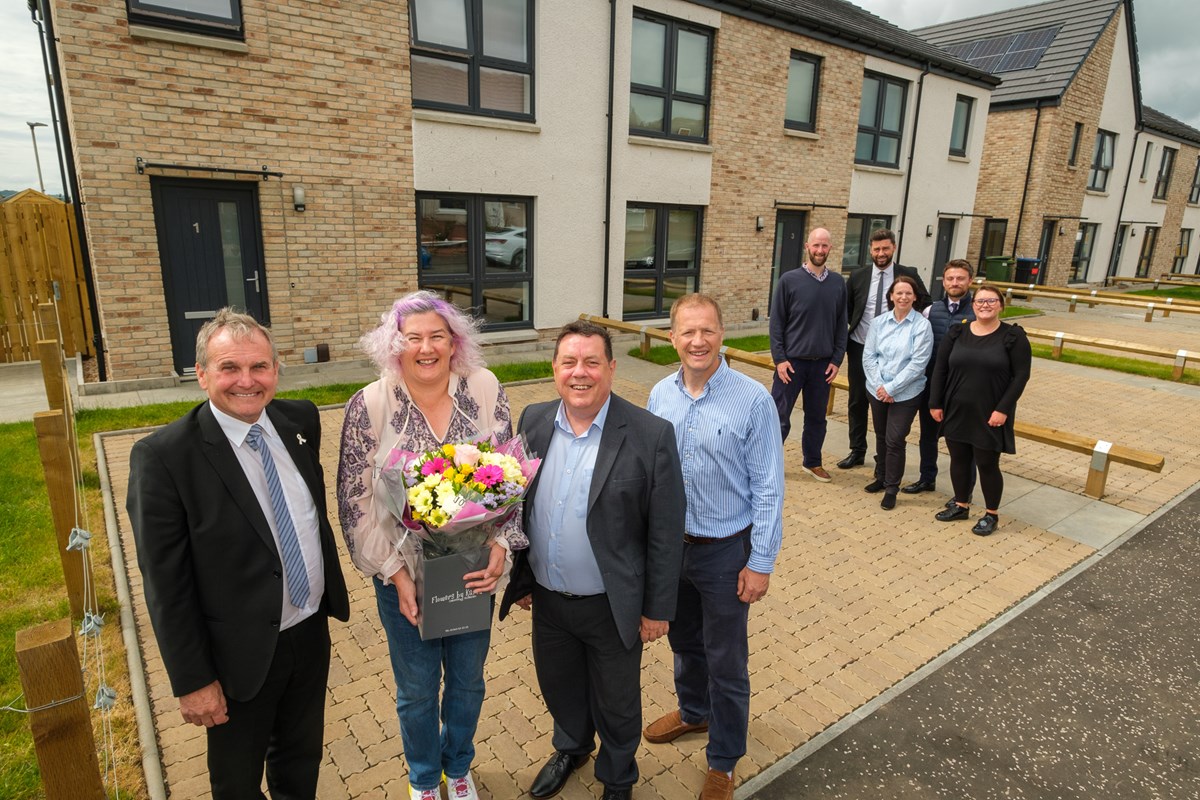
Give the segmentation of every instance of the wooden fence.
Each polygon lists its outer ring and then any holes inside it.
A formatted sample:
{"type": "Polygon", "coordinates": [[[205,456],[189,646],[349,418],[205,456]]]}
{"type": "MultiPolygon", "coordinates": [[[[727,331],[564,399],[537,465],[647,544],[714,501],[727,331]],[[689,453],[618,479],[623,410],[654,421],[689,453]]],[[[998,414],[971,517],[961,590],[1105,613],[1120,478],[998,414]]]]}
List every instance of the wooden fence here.
{"type": "Polygon", "coordinates": [[[59,323],[64,347],[68,354],[95,355],[94,335],[73,206],[35,192],[24,192],[0,204],[0,363],[38,360],[37,342],[45,337],[37,310],[39,304],[56,303],[61,316],[59,323]]]}

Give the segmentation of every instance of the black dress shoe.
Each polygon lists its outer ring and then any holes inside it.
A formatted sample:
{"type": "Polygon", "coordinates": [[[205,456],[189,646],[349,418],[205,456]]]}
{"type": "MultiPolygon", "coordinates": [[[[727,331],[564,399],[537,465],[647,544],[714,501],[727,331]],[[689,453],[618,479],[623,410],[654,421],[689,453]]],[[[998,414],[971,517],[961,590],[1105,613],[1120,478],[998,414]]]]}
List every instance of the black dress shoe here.
{"type": "Polygon", "coordinates": [[[864,487],[864,491],[868,493],[877,493],[884,490],[885,484],[880,480],[876,479],[864,487]]]}
{"type": "Polygon", "coordinates": [[[570,775],[584,764],[589,758],[589,754],[574,755],[561,751],[556,751],[538,773],[533,782],[530,789],[530,795],[539,800],[552,797],[560,793],[570,775]]]}
{"type": "Polygon", "coordinates": [[[998,516],[991,513],[986,513],[983,517],[975,523],[972,529],[972,533],[981,536],[986,536],[994,533],[998,526],[998,516]]]}
{"type": "Polygon", "coordinates": [[[861,453],[852,452],[836,464],[839,469],[849,469],[854,467],[863,465],[865,462],[865,456],[861,453]]]}
{"type": "Polygon", "coordinates": [[[948,522],[966,519],[971,515],[968,507],[963,507],[952,501],[950,505],[941,511],[935,514],[935,519],[942,522],[948,522]]]}
{"type": "Polygon", "coordinates": [[[631,787],[618,788],[606,786],[601,800],[631,800],[632,794],[631,787]]]}
{"type": "Polygon", "coordinates": [[[883,497],[880,504],[882,509],[887,510],[895,509],[897,496],[895,492],[886,492],[883,497]]]}
{"type": "Polygon", "coordinates": [[[901,491],[907,494],[917,494],[923,492],[927,492],[936,491],[935,480],[919,480],[911,484],[902,488],[901,491]]]}

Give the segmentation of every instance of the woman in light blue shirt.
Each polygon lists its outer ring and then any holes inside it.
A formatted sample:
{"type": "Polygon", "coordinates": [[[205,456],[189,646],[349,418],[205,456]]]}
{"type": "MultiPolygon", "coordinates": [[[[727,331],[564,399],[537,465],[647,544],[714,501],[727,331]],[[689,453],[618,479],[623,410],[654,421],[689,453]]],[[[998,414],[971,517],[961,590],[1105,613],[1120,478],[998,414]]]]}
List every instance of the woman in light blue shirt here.
{"type": "Polygon", "coordinates": [[[875,472],[873,481],[864,488],[869,493],[885,492],[880,506],[886,510],[893,510],[905,467],[906,439],[920,405],[920,397],[925,384],[925,368],[930,358],[933,342],[931,324],[919,313],[912,312],[918,291],[915,279],[902,275],[896,278],[888,292],[890,313],[880,315],[873,320],[866,339],[862,358],[876,441],[875,472]]]}

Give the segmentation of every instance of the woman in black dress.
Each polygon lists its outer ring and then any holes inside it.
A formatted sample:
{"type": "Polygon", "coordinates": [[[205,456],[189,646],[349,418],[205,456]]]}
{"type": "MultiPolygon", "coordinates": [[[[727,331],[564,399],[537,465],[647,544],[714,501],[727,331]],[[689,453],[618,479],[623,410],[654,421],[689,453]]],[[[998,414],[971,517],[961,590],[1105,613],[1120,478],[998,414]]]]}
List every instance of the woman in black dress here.
{"type": "Polygon", "coordinates": [[[1030,376],[1031,350],[1027,336],[1019,326],[1001,322],[1000,315],[1004,307],[1004,295],[995,287],[984,285],[975,290],[973,304],[976,320],[955,326],[948,331],[939,347],[931,385],[930,410],[932,418],[941,423],[941,435],[945,437],[951,460],[950,472],[955,494],[955,505],[938,513],[935,517],[942,522],[968,518],[971,483],[972,458],[977,467],[987,513],[973,526],[972,532],[982,536],[991,535],[998,526],[998,512],[1003,490],[1003,479],[999,466],[1000,453],[1015,453],[1014,420],[1016,405],[1030,376]]]}

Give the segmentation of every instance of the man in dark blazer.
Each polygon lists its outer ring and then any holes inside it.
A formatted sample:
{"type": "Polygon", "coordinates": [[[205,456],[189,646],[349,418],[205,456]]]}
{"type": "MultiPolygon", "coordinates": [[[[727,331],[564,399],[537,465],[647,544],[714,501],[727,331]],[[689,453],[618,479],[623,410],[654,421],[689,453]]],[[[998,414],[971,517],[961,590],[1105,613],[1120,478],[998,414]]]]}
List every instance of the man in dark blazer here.
{"type": "Polygon", "coordinates": [[[511,580],[501,603],[500,619],[504,619],[513,603],[533,610],[533,655],[540,688],[554,722],[553,755],[536,777],[529,791],[534,798],[549,798],[562,790],[569,775],[586,762],[598,733],[601,744],[594,769],[604,787],[606,800],[629,798],[638,774],[635,756],[641,733],[640,669],[642,644],[664,636],[675,613],[682,556],[685,506],[683,481],[672,425],[610,393],[615,365],[608,331],[591,323],[579,321],[566,325],[557,339],[553,364],[560,401],[532,405],[524,410],[518,425],[532,450],[545,458],[528,492],[523,513],[531,547],[516,553],[511,580]]]}
{"type": "Polygon", "coordinates": [[[185,720],[208,728],[208,765],[213,798],[259,798],[264,765],[272,798],[314,798],[323,750],[324,709],[330,653],[328,616],[348,620],[348,597],[327,515],[323,471],[319,461],[320,419],[311,402],[274,400],[280,364],[269,332],[249,316],[223,309],[201,329],[197,342],[197,376],[209,399],[181,418],[138,442],[131,451],[127,504],[150,617],[168,675],[185,720]]]}
{"type": "Polygon", "coordinates": [[[879,229],[872,233],[870,239],[871,268],[863,267],[853,271],[847,279],[847,295],[849,338],[847,343],[848,379],[848,417],[850,452],[837,466],[843,470],[864,464],[867,447],[867,419],[869,403],[866,393],[862,356],[867,333],[875,316],[888,310],[887,291],[897,276],[905,275],[915,279],[918,289],[914,310],[920,311],[931,304],[930,295],[916,269],[896,264],[893,259],[896,248],[896,236],[890,229],[879,229]]]}

